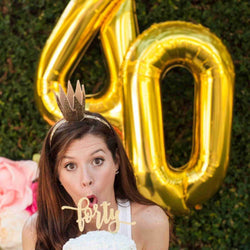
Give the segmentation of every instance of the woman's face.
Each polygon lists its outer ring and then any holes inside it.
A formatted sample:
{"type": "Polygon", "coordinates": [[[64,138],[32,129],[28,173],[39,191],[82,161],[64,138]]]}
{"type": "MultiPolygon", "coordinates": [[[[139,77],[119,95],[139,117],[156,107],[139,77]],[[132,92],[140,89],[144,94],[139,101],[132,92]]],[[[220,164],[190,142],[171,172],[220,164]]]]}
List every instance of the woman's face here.
{"type": "Polygon", "coordinates": [[[76,204],[77,205],[80,198],[89,197],[91,207],[94,203],[100,204],[104,201],[115,202],[115,197],[113,185],[114,185],[115,173],[119,168],[118,163],[115,163],[109,150],[104,140],[100,137],[95,135],[87,134],[83,138],[75,140],[70,144],[58,165],[58,173],[60,182],[76,204]]]}

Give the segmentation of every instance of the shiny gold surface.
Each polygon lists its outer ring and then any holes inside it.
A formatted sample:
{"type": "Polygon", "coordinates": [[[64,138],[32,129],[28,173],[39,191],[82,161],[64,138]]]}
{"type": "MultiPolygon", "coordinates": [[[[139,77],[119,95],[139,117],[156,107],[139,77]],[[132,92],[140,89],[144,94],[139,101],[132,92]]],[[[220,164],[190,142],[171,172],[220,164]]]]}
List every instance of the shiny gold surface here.
{"type": "Polygon", "coordinates": [[[126,52],[132,41],[136,38],[138,30],[133,1],[121,0],[84,0],[79,1],[71,0],[63,13],[46,43],[40,58],[37,74],[35,95],[38,107],[45,120],[50,124],[52,124],[61,118],[61,114],[56,104],[53,91],[58,92],[60,83],[65,89],[66,83],[70,77],[73,71],[86,51],[90,43],[99,30],[102,43],[109,70],[110,80],[105,92],[101,92],[94,96],[87,96],[87,109],[94,112],[98,112],[102,114],[115,126],[120,130],[122,130],[121,86],[118,82],[119,69],[126,52]]]}
{"type": "Polygon", "coordinates": [[[122,71],[122,77],[124,93],[124,121],[125,141],[130,158],[136,170],[141,192],[163,206],[167,206],[175,213],[188,213],[189,208],[201,203],[208,199],[217,191],[225,176],[229,158],[233,103],[234,69],[230,55],[220,40],[207,29],[199,25],[176,21],[156,24],[141,34],[131,46],[126,56],[122,71]],[[174,169],[168,162],[165,155],[160,86],[160,79],[167,71],[176,66],[186,68],[194,75],[195,83],[194,117],[192,153],[189,162],[179,169],[174,169]]]}

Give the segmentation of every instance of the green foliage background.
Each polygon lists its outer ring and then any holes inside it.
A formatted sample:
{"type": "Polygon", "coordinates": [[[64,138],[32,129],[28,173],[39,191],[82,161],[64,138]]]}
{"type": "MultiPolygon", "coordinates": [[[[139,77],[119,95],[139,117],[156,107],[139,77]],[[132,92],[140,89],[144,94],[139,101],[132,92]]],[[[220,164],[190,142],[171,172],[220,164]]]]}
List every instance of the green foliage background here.
{"type": "MultiPolygon", "coordinates": [[[[221,39],[228,49],[234,62],[236,75],[235,86],[234,113],[232,135],[231,158],[226,178],[218,193],[204,204],[201,210],[193,209],[188,216],[175,216],[175,232],[178,240],[171,245],[171,249],[250,249],[249,238],[249,210],[248,206],[249,174],[249,78],[248,74],[249,66],[249,4],[247,0],[189,0],[137,0],[137,13],[140,32],[146,29],[154,23],[172,20],[182,20],[200,24],[207,27],[221,39]]],[[[14,160],[27,159],[32,159],[33,154],[40,151],[42,141],[49,127],[42,118],[37,109],[34,98],[34,79],[40,54],[47,38],[68,2],[64,0],[0,0],[0,133],[0,155],[14,160]]],[[[193,78],[187,71],[177,68],[169,72],[162,82],[162,100],[164,107],[164,121],[166,152],[173,165],[177,167],[187,162],[191,151],[193,102],[193,78]]],[[[88,93],[93,92],[100,88],[107,79],[105,66],[98,38],[96,38],[82,61],[72,76],[72,80],[80,79],[88,83],[87,89],[88,93]]]]}

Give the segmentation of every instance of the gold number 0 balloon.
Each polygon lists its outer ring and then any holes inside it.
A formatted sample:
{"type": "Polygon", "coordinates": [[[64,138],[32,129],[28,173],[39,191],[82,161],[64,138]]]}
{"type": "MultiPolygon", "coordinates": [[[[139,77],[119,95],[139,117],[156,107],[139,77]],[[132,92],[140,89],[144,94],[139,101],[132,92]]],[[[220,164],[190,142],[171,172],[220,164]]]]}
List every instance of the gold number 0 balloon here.
{"type": "Polygon", "coordinates": [[[163,206],[167,206],[177,213],[186,213],[190,207],[203,202],[212,196],[218,189],[226,173],[229,157],[233,101],[234,69],[231,58],[226,49],[218,38],[200,25],[178,22],[168,22],[154,25],[139,36],[130,48],[126,56],[122,70],[122,75],[124,98],[125,140],[129,154],[137,173],[141,192],[150,197],[163,206]],[[165,159],[160,85],[160,79],[167,71],[176,66],[186,67],[193,74],[195,81],[193,143],[191,157],[188,163],[180,169],[174,169],[165,159]]]}
{"type": "Polygon", "coordinates": [[[61,117],[54,98],[53,91],[58,91],[59,82],[63,87],[86,50],[88,45],[99,30],[109,68],[110,81],[105,91],[94,96],[89,96],[87,100],[87,108],[92,111],[101,113],[117,128],[125,133],[125,142],[139,182],[139,188],[148,198],[153,199],[163,206],[167,206],[177,213],[187,212],[188,208],[211,197],[221,184],[225,174],[228,160],[232,113],[233,83],[234,74],[231,59],[222,43],[204,27],[181,22],[169,22],[154,26],[139,36],[130,48],[131,43],[135,40],[137,33],[137,28],[133,0],[86,0],[72,1],[68,5],[48,40],[42,52],[37,72],[36,89],[35,95],[39,109],[45,120],[52,124],[61,117]],[[178,65],[188,68],[193,74],[196,81],[195,96],[195,109],[193,151],[189,162],[178,171],[169,166],[165,159],[159,85],[160,77],[171,68],[178,65]],[[129,53],[125,54],[130,46],[129,53]],[[118,79],[120,72],[122,77],[118,79]]]}

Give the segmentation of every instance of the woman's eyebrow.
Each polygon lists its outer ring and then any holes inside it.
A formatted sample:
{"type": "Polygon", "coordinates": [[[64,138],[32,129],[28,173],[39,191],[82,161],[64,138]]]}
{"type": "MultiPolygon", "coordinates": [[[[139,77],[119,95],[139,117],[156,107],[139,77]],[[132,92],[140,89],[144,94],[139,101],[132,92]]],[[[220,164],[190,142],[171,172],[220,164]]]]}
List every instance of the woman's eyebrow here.
{"type": "Polygon", "coordinates": [[[63,159],[67,158],[68,159],[74,159],[74,157],[69,156],[65,155],[61,158],[63,159]]]}
{"type": "Polygon", "coordinates": [[[102,149],[98,149],[96,150],[90,154],[93,155],[94,155],[94,154],[102,151],[104,153],[106,152],[102,149]]]}

